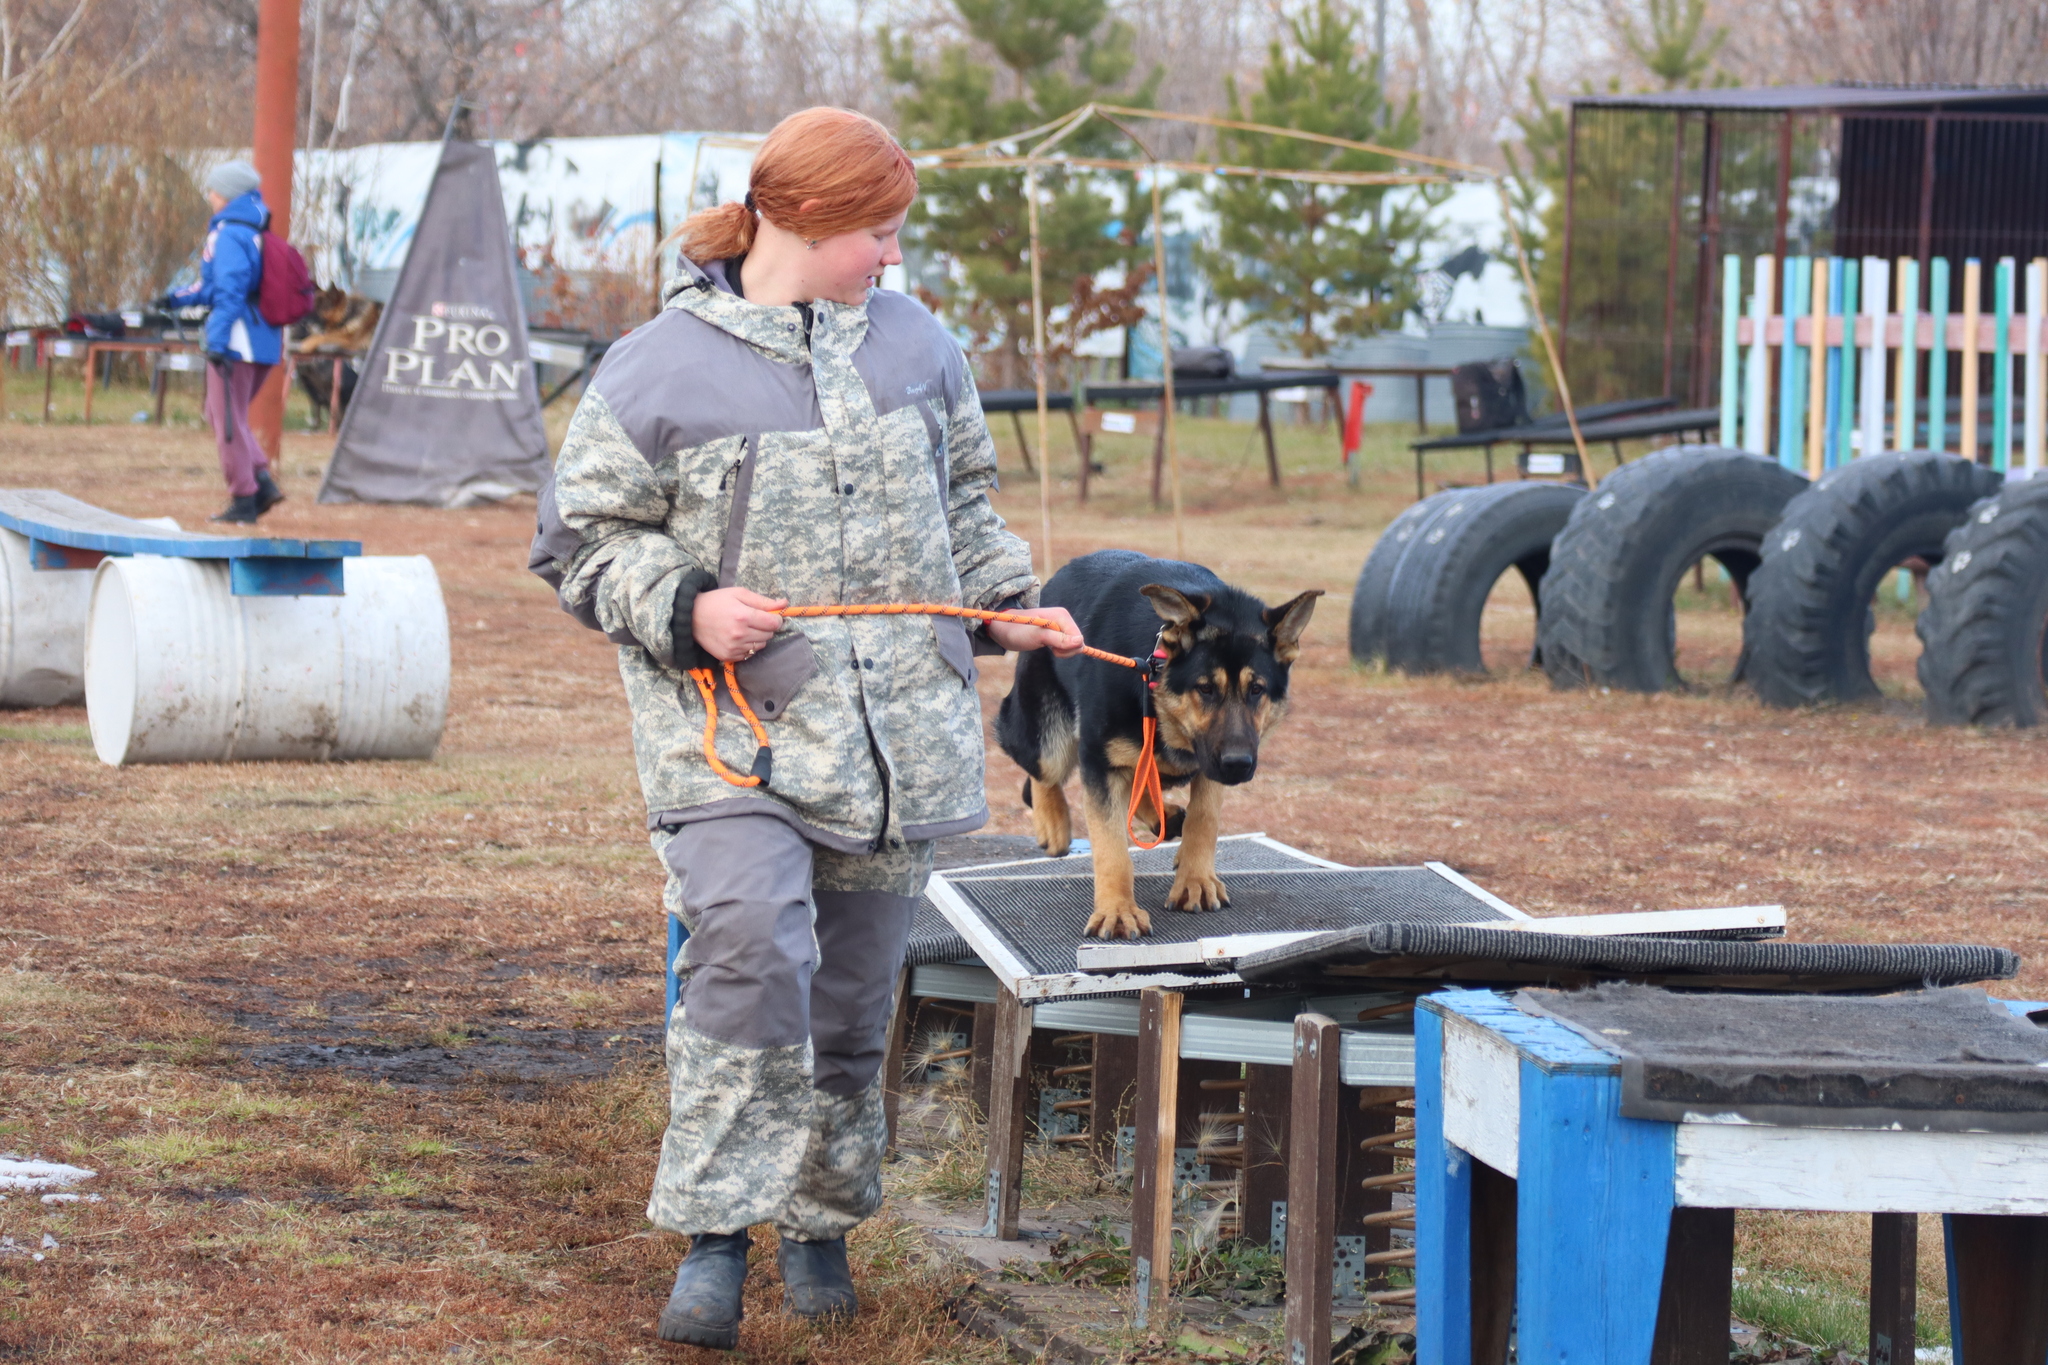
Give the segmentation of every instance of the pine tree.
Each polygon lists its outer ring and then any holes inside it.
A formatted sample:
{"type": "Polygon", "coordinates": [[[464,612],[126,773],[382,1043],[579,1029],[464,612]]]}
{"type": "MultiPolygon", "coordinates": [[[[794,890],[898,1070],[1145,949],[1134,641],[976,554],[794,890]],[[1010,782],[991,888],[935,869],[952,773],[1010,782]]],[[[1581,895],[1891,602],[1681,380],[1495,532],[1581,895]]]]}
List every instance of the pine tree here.
{"type": "MultiPolygon", "coordinates": [[[[1149,105],[1159,72],[1134,91],[1128,86],[1134,63],[1132,30],[1108,17],[1107,0],[953,0],[972,37],[996,54],[1000,68],[979,61],[966,45],[947,46],[927,62],[906,41],[882,34],[885,70],[905,91],[895,103],[900,133],[912,148],[952,146],[991,140],[1046,123],[1096,100],[1134,106],[1149,105]]],[[[984,382],[994,386],[1024,385],[1031,374],[1031,285],[1025,175],[1019,169],[926,172],[913,218],[920,243],[955,264],[950,285],[926,301],[970,334],[984,382]]],[[[1133,225],[1150,212],[1127,179],[1104,173],[1039,173],[1041,258],[1048,329],[1048,378],[1057,386],[1076,346],[1095,332],[1134,324],[1143,316],[1135,301],[1149,275],[1149,252],[1133,225]],[[1117,271],[1123,277],[1116,287],[1102,287],[1099,277],[1117,271]]],[[[1059,145],[1066,153],[1130,157],[1134,149],[1112,125],[1096,119],[1059,145]]]]}
{"type": "MultiPolygon", "coordinates": [[[[1305,356],[1323,355],[1335,340],[1394,326],[1414,301],[1413,256],[1424,238],[1422,218],[1433,192],[1389,205],[1386,186],[1332,185],[1274,179],[1215,177],[1206,200],[1220,220],[1217,246],[1198,248],[1197,261],[1218,296],[1242,306],[1246,321],[1271,326],[1305,356]]],[[[1230,118],[1406,149],[1418,139],[1421,124],[1413,100],[1396,112],[1385,104],[1372,59],[1361,50],[1356,16],[1334,0],[1317,0],[1313,8],[1287,21],[1287,41],[1272,42],[1259,87],[1245,103],[1234,81],[1228,85],[1230,118]]],[[[1223,131],[1218,133],[1218,162],[1277,170],[1387,171],[1403,167],[1390,157],[1264,134],[1223,131]]]]}

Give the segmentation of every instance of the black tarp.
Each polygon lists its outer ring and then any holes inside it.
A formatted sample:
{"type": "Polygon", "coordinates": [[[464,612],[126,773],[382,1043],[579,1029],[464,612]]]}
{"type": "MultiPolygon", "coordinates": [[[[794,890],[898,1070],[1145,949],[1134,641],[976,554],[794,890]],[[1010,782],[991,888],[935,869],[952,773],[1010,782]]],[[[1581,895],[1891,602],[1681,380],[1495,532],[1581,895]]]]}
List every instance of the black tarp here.
{"type": "Polygon", "coordinates": [[[456,506],[538,488],[548,470],[547,443],[494,153],[487,144],[447,141],[392,297],[383,312],[319,494],[320,502],[378,502],[456,506]]]}

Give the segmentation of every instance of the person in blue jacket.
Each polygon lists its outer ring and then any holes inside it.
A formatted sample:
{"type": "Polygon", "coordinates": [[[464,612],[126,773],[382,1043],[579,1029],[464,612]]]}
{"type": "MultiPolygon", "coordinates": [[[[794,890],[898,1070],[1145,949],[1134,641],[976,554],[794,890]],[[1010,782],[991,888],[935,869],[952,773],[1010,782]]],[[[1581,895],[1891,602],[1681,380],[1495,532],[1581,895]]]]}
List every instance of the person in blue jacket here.
{"type": "Polygon", "coordinates": [[[250,524],[286,497],[272,475],[267,456],[248,425],[249,405],[272,369],[282,359],[283,331],[263,318],[256,304],[262,269],[261,233],[267,229],[271,216],[261,196],[259,173],[246,161],[229,161],[213,169],[203,185],[212,213],[202,255],[200,281],[159,301],[168,308],[208,306],[204,346],[208,362],[205,413],[215,432],[221,465],[232,499],[211,521],[250,524]]]}

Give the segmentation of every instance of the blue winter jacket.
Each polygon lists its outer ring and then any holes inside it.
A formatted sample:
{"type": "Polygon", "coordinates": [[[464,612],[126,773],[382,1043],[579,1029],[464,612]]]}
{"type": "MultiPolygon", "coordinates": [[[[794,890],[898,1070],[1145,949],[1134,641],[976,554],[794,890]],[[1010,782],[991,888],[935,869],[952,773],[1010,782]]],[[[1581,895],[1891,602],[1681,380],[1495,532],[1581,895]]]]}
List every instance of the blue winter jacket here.
{"type": "Polygon", "coordinates": [[[253,190],[227,203],[211,220],[202,256],[201,281],[170,296],[180,306],[204,304],[211,308],[206,327],[206,351],[264,364],[278,364],[282,355],[282,330],[262,319],[255,297],[261,280],[261,247],[257,236],[267,224],[270,216],[258,191],[253,190]]]}

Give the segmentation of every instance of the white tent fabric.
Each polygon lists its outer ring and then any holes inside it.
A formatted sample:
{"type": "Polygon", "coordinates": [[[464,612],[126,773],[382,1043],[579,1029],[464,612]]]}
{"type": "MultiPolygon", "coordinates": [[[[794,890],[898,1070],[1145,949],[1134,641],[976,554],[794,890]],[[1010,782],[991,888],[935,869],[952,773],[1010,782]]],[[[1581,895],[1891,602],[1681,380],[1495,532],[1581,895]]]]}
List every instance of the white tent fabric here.
{"type": "MultiPolygon", "coordinates": [[[[497,164],[505,214],[518,250],[569,271],[634,268],[645,262],[658,236],[682,221],[691,211],[742,198],[758,134],[673,132],[638,136],[552,138],[529,143],[483,141],[497,164]]],[[[440,155],[440,142],[372,144],[356,148],[298,154],[296,168],[294,236],[321,282],[338,282],[374,297],[386,298],[411,244],[440,155]]]]}

